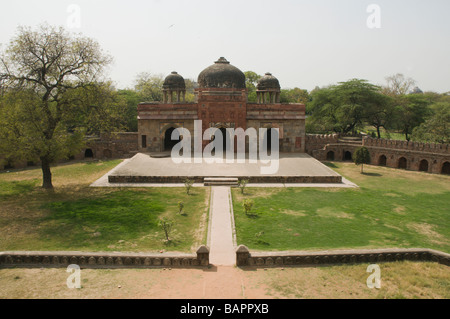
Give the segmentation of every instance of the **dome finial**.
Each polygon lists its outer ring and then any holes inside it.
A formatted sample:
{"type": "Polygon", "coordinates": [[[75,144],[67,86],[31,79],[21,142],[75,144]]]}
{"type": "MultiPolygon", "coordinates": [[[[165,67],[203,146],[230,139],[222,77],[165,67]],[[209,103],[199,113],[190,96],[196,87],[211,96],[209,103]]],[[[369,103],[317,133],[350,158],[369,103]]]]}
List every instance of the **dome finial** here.
{"type": "Polygon", "coordinates": [[[225,59],[227,58],[221,57],[216,61],[214,62],[218,64],[221,63],[226,64],[230,64],[230,62],[225,59]]]}

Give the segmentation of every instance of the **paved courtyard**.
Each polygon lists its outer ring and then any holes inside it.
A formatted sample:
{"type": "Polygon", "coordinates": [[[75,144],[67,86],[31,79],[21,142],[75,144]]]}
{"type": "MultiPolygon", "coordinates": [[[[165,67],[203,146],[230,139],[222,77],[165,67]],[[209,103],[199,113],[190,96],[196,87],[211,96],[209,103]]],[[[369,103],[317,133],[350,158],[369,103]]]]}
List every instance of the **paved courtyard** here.
{"type": "Polygon", "coordinates": [[[233,177],[250,180],[249,186],[271,187],[284,186],[284,182],[294,187],[352,187],[356,186],[328,167],[317,160],[306,154],[280,154],[279,167],[277,173],[266,175],[261,173],[261,168],[271,165],[260,161],[256,163],[236,163],[195,163],[193,159],[190,163],[174,163],[170,157],[154,157],[146,153],[138,153],[132,158],[126,160],[96,182],[92,186],[169,186],[181,186],[185,178],[190,178],[196,181],[196,186],[202,186],[203,178],[210,177],[233,177]]]}

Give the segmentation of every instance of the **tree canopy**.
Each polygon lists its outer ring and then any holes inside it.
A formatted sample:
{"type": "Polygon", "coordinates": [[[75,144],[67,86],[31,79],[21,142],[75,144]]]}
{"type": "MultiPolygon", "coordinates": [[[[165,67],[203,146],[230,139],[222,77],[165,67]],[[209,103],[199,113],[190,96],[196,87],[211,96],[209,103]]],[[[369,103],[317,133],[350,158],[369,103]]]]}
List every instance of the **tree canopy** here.
{"type": "Polygon", "coordinates": [[[52,163],[79,150],[85,129],[68,125],[86,104],[84,104],[96,91],[102,78],[104,69],[112,60],[110,56],[104,53],[97,42],[89,38],[70,34],[62,28],[57,28],[44,24],[34,30],[24,27],[19,28],[17,36],[13,38],[0,58],[0,78],[2,96],[1,113],[9,115],[2,118],[0,127],[2,139],[0,151],[7,156],[19,156],[37,158],[41,161],[44,188],[53,188],[50,167],[52,163]]]}

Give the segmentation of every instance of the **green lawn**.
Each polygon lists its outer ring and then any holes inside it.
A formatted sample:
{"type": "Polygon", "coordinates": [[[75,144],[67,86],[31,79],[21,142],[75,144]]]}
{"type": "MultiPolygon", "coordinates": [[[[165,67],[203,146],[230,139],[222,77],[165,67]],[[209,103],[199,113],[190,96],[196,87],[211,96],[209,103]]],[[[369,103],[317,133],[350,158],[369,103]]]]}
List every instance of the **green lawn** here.
{"type": "MultiPolygon", "coordinates": [[[[384,139],[396,140],[405,141],[406,139],[405,134],[400,132],[388,131],[386,129],[382,128],[381,127],[380,132],[381,138],[384,139]]],[[[363,131],[369,134],[370,134],[374,133],[376,136],[377,132],[376,129],[374,127],[370,126],[366,126],[363,131]]]]}
{"type": "Polygon", "coordinates": [[[11,250],[71,250],[94,251],[157,251],[161,250],[184,251],[191,251],[206,242],[206,231],[208,208],[209,188],[194,188],[188,196],[183,188],[90,188],[88,185],[104,174],[120,162],[116,160],[104,162],[97,161],[64,165],[53,168],[55,192],[48,192],[40,188],[40,170],[36,169],[17,171],[0,174],[0,230],[2,237],[0,244],[0,251],[11,250]],[[164,243],[164,234],[158,223],[160,217],[168,217],[174,221],[170,244],[164,243]],[[184,202],[184,214],[178,214],[178,201],[184,202]]]}
{"type": "Polygon", "coordinates": [[[265,250],[304,250],[358,248],[413,247],[433,248],[450,253],[450,177],[372,166],[365,166],[365,174],[359,174],[359,168],[350,163],[328,163],[330,167],[360,186],[359,189],[281,188],[282,189],[247,188],[244,196],[240,194],[240,190],[234,189],[232,193],[238,244],[246,244],[250,249],[265,250]],[[254,201],[253,214],[246,216],[242,207],[243,201],[248,198],[254,201]]]}

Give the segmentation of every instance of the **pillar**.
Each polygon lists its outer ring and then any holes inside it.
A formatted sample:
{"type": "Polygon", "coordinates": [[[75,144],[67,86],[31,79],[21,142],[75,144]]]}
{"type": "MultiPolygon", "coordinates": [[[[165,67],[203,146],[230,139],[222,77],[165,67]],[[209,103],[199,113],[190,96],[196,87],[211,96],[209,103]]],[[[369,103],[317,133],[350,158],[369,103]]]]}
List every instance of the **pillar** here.
{"type": "Polygon", "coordinates": [[[209,255],[210,251],[208,247],[204,245],[203,245],[199,247],[196,253],[197,255],[197,259],[200,265],[204,266],[208,266],[209,264],[209,255]]]}
{"type": "Polygon", "coordinates": [[[248,264],[248,258],[250,257],[250,253],[248,249],[245,245],[241,245],[237,248],[236,253],[236,266],[247,266],[248,264]]]}

